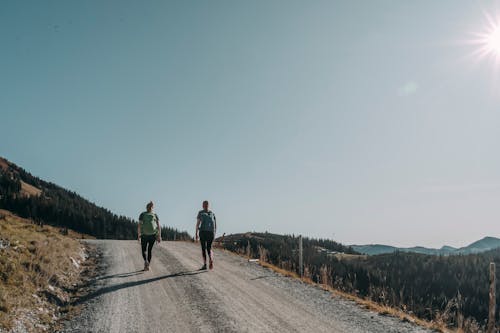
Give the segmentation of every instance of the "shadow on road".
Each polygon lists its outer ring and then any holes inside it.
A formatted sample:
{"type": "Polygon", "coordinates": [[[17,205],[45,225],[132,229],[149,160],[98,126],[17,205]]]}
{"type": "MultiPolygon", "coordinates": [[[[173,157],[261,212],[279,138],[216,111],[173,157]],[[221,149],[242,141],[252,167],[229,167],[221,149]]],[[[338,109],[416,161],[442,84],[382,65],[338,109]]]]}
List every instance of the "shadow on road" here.
{"type": "MultiPolygon", "coordinates": [[[[135,281],[131,281],[113,285],[100,288],[74,301],[73,301],[71,305],[79,305],[107,293],[114,292],[126,288],[138,286],[157,281],[169,278],[184,276],[195,275],[206,272],[208,271],[204,271],[197,270],[193,271],[185,271],[177,273],[165,275],[147,279],[135,281]]],[[[129,274],[129,276],[137,275],[138,270],[137,272],[133,272],[121,274],[115,274],[118,275],[124,275],[129,274]]],[[[109,278],[113,276],[102,277],[105,278],[109,278]]]]}
{"type": "Polygon", "coordinates": [[[249,279],[253,281],[253,280],[264,279],[262,278],[267,278],[276,277],[271,275],[270,275],[266,275],[264,276],[260,276],[253,278],[249,279]]]}
{"type": "Polygon", "coordinates": [[[144,273],[144,270],[139,270],[137,271],[131,272],[121,273],[99,277],[95,280],[101,280],[113,278],[122,278],[137,275],[144,273]]]}

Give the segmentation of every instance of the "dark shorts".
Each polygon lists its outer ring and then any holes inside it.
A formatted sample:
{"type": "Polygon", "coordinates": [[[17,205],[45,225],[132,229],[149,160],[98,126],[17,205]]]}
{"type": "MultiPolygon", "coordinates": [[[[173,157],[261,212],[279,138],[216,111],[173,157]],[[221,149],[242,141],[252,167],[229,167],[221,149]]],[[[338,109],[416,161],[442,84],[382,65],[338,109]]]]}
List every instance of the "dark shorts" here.
{"type": "Polygon", "coordinates": [[[152,257],[152,249],[157,237],[157,235],[141,235],[141,249],[142,255],[144,260],[150,262],[152,257]]]}
{"type": "Polygon", "coordinates": [[[200,230],[199,233],[200,242],[201,240],[206,241],[213,241],[214,239],[214,232],[212,231],[208,231],[200,230]]]}
{"type": "Polygon", "coordinates": [[[206,257],[206,252],[208,252],[208,255],[211,256],[211,249],[212,243],[214,239],[214,232],[212,231],[206,231],[200,230],[199,233],[200,242],[202,250],[202,254],[205,259],[206,257]]]}

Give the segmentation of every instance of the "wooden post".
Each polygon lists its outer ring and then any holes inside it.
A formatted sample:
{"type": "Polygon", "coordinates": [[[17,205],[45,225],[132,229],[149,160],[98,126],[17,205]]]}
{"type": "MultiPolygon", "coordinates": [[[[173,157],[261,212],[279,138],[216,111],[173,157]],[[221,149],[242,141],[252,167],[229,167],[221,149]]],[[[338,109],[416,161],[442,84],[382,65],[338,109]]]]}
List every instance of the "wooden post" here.
{"type": "Polygon", "coordinates": [[[490,270],[490,277],[489,300],[489,311],[487,331],[489,333],[494,333],[495,331],[495,325],[496,303],[496,284],[495,263],[491,262],[489,270],[490,270]]]}
{"type": "Polygon", "coordinates": [[[299,272],[301,279],[303,276],[303,248],[302,235],[299,235],[299,272]]]}

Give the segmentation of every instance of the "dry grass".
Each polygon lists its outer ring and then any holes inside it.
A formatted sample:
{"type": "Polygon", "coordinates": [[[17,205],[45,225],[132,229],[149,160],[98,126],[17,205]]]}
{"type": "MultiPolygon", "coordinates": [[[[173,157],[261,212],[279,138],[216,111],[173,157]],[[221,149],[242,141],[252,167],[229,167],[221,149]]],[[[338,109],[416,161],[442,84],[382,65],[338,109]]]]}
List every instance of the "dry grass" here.
{"type": "Polygon", "coordinates": [[[52,316],[49,316],[46,307],[53,305],[52,314],[59,303],[64,302],[64,295],[63,290],[71,287],[79,277],[80,271],[78,261],[82,261],[83,246],[74,238],[62,235],[58,229],[49,226],[41,227],[35,225],[29,220],[20,218],[7,211],[0,210],[0,239],[3,245],[0,249],[0,327],[8,329],[14,325],[17,316],[19,320],[20,313],[29,312],[31,316],[36,316],[43,325],[52,320],[52,316]],[[44,311],[35,311],[45,307],[44,311]],[[46,303],[47,299],[52,303],[46,303]]]}
{"type": "Polygon", "coordinates": [[[7,160],[3,159],[5,158],[0,157],[0,168],[4,170],[7,170],[9,168],[9,164],[8,164],[7,160]]]}
{"type": "Polygon", "coordinates": [[[21,180],[21,190],[20,192],[22,196],[28,196],[26,197],[33,196],[39,196],[42,192],[41,190],[36,187],[25,182],[21,180]]]}
{"type": "Polygon", "coordinates": [[[423,327],[445,333],[458,332],[455,330],[451,330],[447,328],[445,323],[440,322],[428,321],[421,319],[411,314],[409,314],[399,309],[394,308],[387,306],[379,304],[373,301],[368,299],[364,299],[348,293],[340,291],[329,286],[321,285],[322,288],[329,291],[333,294],[353,301],[365,308],[374,311],[383,315],[387,315],[395,317],[400,319],[403,321],[411,322],[423,327]]]}

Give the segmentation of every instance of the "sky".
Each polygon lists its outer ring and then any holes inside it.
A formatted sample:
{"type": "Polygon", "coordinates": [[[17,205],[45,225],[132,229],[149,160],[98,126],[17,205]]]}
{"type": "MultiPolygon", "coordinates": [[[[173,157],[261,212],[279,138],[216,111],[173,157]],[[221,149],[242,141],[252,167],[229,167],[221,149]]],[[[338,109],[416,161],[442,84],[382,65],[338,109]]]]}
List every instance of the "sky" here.
{"type": "Polygon", "coordinates": [[[401,246],[463,246],[487,235],[500,237],[500,72],[494,54],[479,56],[482,46],[475,35],[488,29],[487,16],[500,17],[500,6],[494,1],[222,1],[181,1],[0,1],[0,154],[37,176],[74,191],[101,206],[136,219],[149,200],[153,200],[162,224],[194,233],[195,218],[203,200],[210,200],[218,221],[218,233],[265,231],[334,239],[346,244],[380,243],[401,246]]]}

